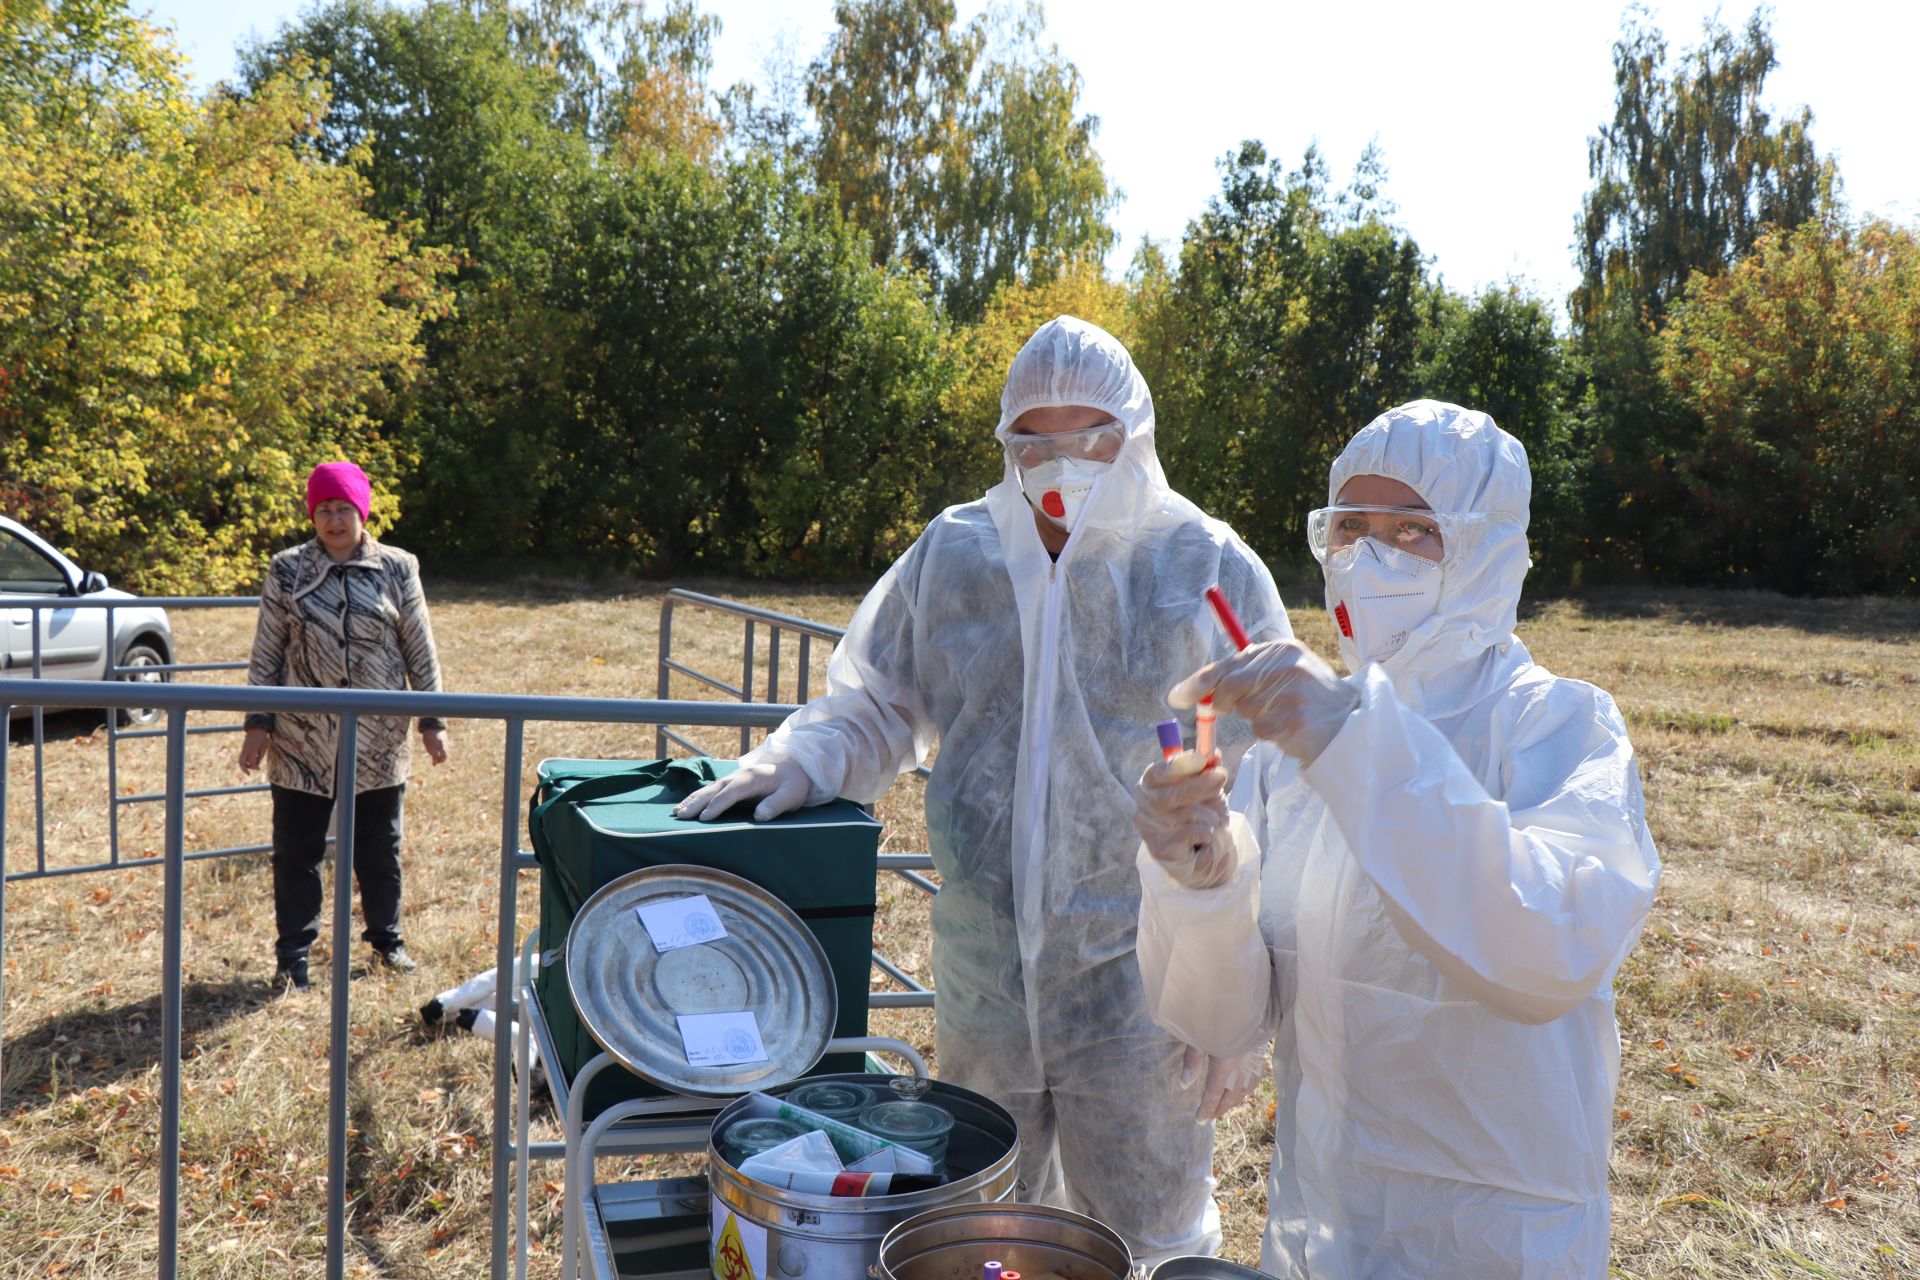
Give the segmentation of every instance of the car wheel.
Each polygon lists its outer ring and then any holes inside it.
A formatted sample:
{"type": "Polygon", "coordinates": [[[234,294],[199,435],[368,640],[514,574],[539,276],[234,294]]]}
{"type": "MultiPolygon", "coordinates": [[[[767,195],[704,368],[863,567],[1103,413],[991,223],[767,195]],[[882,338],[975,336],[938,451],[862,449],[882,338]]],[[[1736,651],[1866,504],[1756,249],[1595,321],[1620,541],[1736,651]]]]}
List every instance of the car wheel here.
{"type": "MultiPolygon", "coordinates": [[[[166,657],[149,643],[141,642],[130,646],[120,659],[120,680],[156,684],[170,681],[170,673],[153,669],[166,665],[166,657]]],[[[120,725],[134,727],[152,726],[162,718],[159,708],[144,708],[124,708],[117,711],[120,725]]]]}

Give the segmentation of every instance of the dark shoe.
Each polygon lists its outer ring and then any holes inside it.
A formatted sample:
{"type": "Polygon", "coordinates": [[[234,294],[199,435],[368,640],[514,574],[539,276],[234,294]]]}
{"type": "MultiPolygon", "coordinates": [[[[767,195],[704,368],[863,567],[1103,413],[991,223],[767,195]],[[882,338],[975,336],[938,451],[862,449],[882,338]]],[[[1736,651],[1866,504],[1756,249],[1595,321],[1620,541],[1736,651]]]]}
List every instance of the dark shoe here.
{"type": "Polygon", "coordinates": [[[280,961],[275,971],[275,982],[277,986],[284,986],[296,990],[304,991],[310,988],[309,972],[307,959],[303,957],[297,959],[280,961]]]}
{"type": "Polygon", "coordinates": [[[417,964],[407,952],[403,944],[396,943],[390,949],[375,948],[375,956],[378,963],[401,973],[411,973],[417,970],[417,964]]]}

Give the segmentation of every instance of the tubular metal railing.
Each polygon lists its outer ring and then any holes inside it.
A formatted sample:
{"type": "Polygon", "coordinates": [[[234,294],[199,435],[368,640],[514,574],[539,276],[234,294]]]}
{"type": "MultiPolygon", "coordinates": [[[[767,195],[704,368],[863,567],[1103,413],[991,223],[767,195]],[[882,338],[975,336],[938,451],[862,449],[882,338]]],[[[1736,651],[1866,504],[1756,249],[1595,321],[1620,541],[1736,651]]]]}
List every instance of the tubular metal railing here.
{"type": "MultiPolygon", "coordinates": [[[[670,698],[672,675],[679,674],[750,704],[753,698],[756,673],[756,628],[767,627],[769,636],[765,683],[767,703],[778,701],[781,672],[781,633],[797,634],[796,701],[805,704],[809,695],[814,638],[837,644],[846,634],[844,629],[726,599],[676,588],[668,590],[661,605],[656,695],[661,701],[670,698]],[[673,658],[674,616],[677,606],[687,606],[742,619],[744,627],[741,681],[738,686],[673,658]]],[[[870,995],[869,1008],[933,1007],[936,994],[877,950],[872,953],[874,967],[907,989],[901,992],[875,992],[870,995]]],[[[891,872],[928,895],[938,894],[939,886],[918,872],[934,869],[931,857],[924,853],[880,854],[879,869],[891,872]]],[[[656,752],[665,757],[670,742],[697,753],[701,747],[663,725],[657,729],[656,752]]],[[[741,728],[741,753],[752,748],[751,730],[741,728]]],[[[917,766],[913,773],[924,780],[931,774],[926,766],[917,766]]]]}
{"type": "MultiPolygon", "coordinates": [[[[188,712],[277,712],[340,716],[338,775],[343,793],[352,795],[358,720],[367,715],[504,721],[496,972],[511,974],[516,923],[516,872],[533,861],[519,850],[524,730],[528,721],[771,728],[793,711],[793,706],[711,701],[631,701],[558,697],[312,689],[264,686],[162,685],[38,680],[0,682],[0,723],[8,720],[12,705],[42,707],[160,708],[165,714],[166,772],[162,942],[160,1191],[158,1276],[172,1280],[178,1266],[183,924],[185,757],[188,712]]],[[[354,829],[352,804],[339,806],[334,883],[329,1075],[326,1275],[332,1280],[344,1275],[345,1250],[348,1048],[354,829]]],[[[511,982],[501,982],[496,995],[493,1129],[491,1274],[497,1280],[506,1277],[510,1198],[512,1041],[511,982]]],[[[4,982],[8,766],[11,735],[0,737],[0,985],[4,982]]],[[[5,1068],[4,1046],[0,1046],[0,1076],[5,1068]]]]}
{"type": "MultiPolygon", "coordinates": [[[[843,629],[677,588],[662,602],[658,698],[654,701],[129,682],[130,678],[243,670],[241,661],[121,665],[114,616],[118,609],[256,608],[256,597],[167,597],[124,600],[0,596],[0,607],[29,610],[32,616],[31,680],[0,679],[0,724],[10,724],[13,706],[33,708],[34,858],[31,867],[8,867],[8,796],[11,737],[0,738],[0,985],[4,982],[6,884],[12,881],[147,866],[163,866],[159,1275],[168,1280],[176,1273],[179,1220],[180,1079],[183,870],[187,861],[266,851],[266,843],[188,851],[185,839],[185,806],[190,799],[268,791],[266,784],[190,789],[186,785],[186,738],[241,731],[240,722],[188,727],[188,712],[298,712],[340,715],[341,778],[352,780],[358,719],[369,714],[504,721],[498,972],[511,973],[518,870],[536,865],[520,844],[520,779],[526,721],[655,724],[657,750],[702,748],[667,726],[739,728],[743,752],[751,747],[753,731],[773,728],[796,708],[779,702],[782,634],[798,636],[796,696],[804,702],[811,688],[812,640],[841,640],[843,629]],[[108,724],[108,860],[80,865],[47,865],[44,711],[49,708],[101,709],[108,724]],[[101,681],[43,679],[42,610],[106,610],[107,665],[101,681]],[[738,686],[673,658],[673,615],[676,604],[738,617],[745,623],[742,676],[738,686]],[[119,742],[143,739],[165,740],[165,783],[161,791],[119,795],[119,742]],[[162,854],[128,859],[122,855],[120,813],[127,805],[164,805],[162,854]],[[677,673],[739,701],[670,700],[670,680],[677,673]],[[766,702],[754,703],[758,627],[768,628],[766,702]],[[118,723],[122,710],[163,711],[164,727],[126,731],[118,723]]],[[[354,806],[339,806],[337,819],[328,1132],[327,1276],[341,1276],[345,1258],[346,1084],[354,806]]],[[[496,995],[492,1275],[507,1275],[512,1062],[509,982],[496,995]]],[[[873,967],[906,990],[870,992],[869,1008],[931,1007],[935,993],[875,949],[873,967]]],[[[928,854],[880,854],[879,865],[931,895],[939,887],[918,872],[933,868],[928,854]]]]}
{"type": "MultiPolygon", "coordinates": [[[[165,682],[175,675],[244,670],[248,664],[241,661],[148,664],[132,667],[122,666],[116,612],[135,609],[257,608],[258,597],[144,597],[133,599],[90,599],[77,597],[0,595],[0,610],[23,610],[30,616],[31,648],[30,675],[36,682],[43,678],[44,613],[80,610],[105,612],[106,665],[101,683],[84,682],[91,691],[87,699],[70,705],[83,709],[109,709],[97,691],[111,682],[145,683],[149,675],[165,682]]],[[[11,700],[18,706],[33,704],[35,863],[31,868],[14,868],[5,878],[17,881],[158,864],[158,856],[124,861],[121,855],[121,810],[137,804],[165,804],[165,791],[122,796],[119,789],[121,742],[165,737],[167,729],[122,729],[117,707],[107,714],[108,858],[103,862],[50,867],[47,861],[46,810],[44,787],[45,705],[22,696],[11,700]]],[[[193,860],[267,851],[271,846],[259,843],[185,852],[186,859],[193,860]]],[[[268,791],[266,783],[188,791],[185,799],[268,791]]],[[[195,727],[186,731],[189,736],[238,733],[243,727],[235,723],[195,727]]],[[[18,685],[18,679],[0,680],[0,701],[6,700],[6,689],[18,685]]],[[[147,710],[152,703],[135,702],[132,709],[147,710]]]]}
{"type": "MultiPolygon", "coordinates": [[[[667,591],[660,613],[657,697],[663,701],[670,696],[671,675],[680,674],[746,703],[752,702],[756,670],[756,628],[763,625],[770,630],[766,680],[768,704],[779,700],[781,638],[784,631],[796,634],[799,645],[795,701],[803,704],[808,700],[812,662],[811,641],[821,638],[835,644],[846,635],[843,629],[721,598],[676,588],[667,591]],[[744,622],[741,684],[737,686],[673,659],[673,623],[676,606],[683,604],[739,618],[744,622]]],[[[665,757],[669,741],[696,752],[701,748],[662,725],[656,732],[656,753],[665,757]]],[[[749,730],[742,728],[740,749],[743,754],[753,746],[749,730]]]]}

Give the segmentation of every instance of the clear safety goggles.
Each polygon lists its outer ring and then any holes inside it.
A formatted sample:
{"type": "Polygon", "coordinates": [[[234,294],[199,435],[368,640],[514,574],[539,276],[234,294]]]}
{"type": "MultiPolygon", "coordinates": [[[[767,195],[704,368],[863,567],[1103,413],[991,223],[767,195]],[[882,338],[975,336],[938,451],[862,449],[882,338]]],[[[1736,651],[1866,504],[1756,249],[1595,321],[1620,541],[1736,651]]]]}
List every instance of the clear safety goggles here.
{"type": "Polygon", "coordinates": [[[1126,428],[1116,421],[1110,421],[1092,427],[1071,431],[1042,434],[1011,434],[1003,442],[1006,454],[1017,468],[1031,469],[1058,458],[1092,462],[1109,462],[1118,456],[1126,438],[1126,428]]]}
{"type": "Polygon", "coordinates": [[[1308,544],[1316,560],[1324,563],[1329,555],[1356,544],[1361,538],[1372,538],[1379,544],[1438,562],[1459,546],[1460,539],[1470,527],[1484,520],[1484,513],[1443,513],[1420,508],[1350,505],[1340,505],[1313,510],[1308,517],[1308,544]]]}

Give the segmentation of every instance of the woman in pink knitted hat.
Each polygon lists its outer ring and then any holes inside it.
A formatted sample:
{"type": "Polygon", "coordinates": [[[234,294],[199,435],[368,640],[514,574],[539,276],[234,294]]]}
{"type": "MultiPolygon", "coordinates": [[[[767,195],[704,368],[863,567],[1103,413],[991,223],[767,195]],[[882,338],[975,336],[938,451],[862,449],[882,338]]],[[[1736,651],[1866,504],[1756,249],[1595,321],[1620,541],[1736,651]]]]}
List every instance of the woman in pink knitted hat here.
{"type": "MultiPolygon", "coordinates": [[[[440,674],[416,557],[367,534],[371,486],[363,470],[348,461],[315,466],[307,481],[307,506],[316,537],[273,556],[264,583],[248,675],[248,684],[310,687],[439,690],[440,674]]],[[[266,759],[273,802],[273,869],[277,935],[276,980],[302,990],[309,986],[307,953],[317,934],[323,895],[320,870],[330,812],[336,800],[337,717],[283,714],[249,714],[238,762],[250,773],[266,759]]],[[[364,931],[377,963],[405,973],[417,967],[404,947],[400,926],[403,801],[410,760],[410,737],[405,717],[360,717],[356,757],[353,867],[360,885],[364,931]]],[[[446,726],[439,719],[423,718],[417,723],[423,746],[436,766],[447,760],[446,726]]]]}

